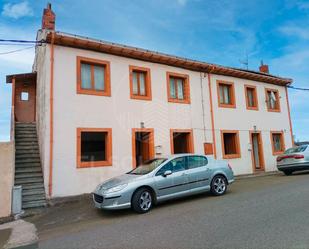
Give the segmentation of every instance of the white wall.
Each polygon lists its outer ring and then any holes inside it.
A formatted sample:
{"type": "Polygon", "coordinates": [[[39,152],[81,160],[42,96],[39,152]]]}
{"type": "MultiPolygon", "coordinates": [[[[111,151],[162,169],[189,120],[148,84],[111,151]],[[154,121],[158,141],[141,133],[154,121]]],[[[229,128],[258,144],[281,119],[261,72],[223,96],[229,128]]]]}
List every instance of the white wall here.
{"type": "MultiPolygon", "coordinates": [[[[205,76],[200,77],[200,73],[178,68],[95,52],[56,46],[55,51],[54,86],[54,149],[53,180],[53,197],[73,195],[91,192],[99,182],[128,171],[132,168],[132,128],[140,128],[140,122],[144,122],[146,128],[154,128],[155,146],[162,145],[164,154],[170,154],[170,129],[180,129],[193,128],[195,153],[203,153],[203,142],[212,142],[208,82],[205,76]],[[77,169],[76,164],[76,127],[95,128],[113,128],[113,166],[77,169]],[[81,56],[111,61],[111,97],[76,94],[76,56],[81,56]],[[129,65],[149,67],[151,72],[152,101],[146,101],[130,99],[129,86],[129,65]],[[186,104],[168,103],[167,98],[166,71],[188,74],[190,79],[191,105],[186,104]],[[203,85],[206,131],[204,140],[201,94],[201,79],[203,85]]],[[[220,129],[232,129],[240,130],[241,150],[242,158],[230,160],[236,174],[252,173],[251,155],[248,150],[249,132],[255,124],[258,129],[263,131],[264,153],[266,165],[266,170],[274,170],[274,158],[271,153],[269,130],[279,130],[286,129],[285,140],[287,146],[291,145],[284,88],[270,85],[271,88],[279,89],[281,98],[281,113],[268,113],[266,109],[264,88],[267,84],[228,77],[212,75],[212,85],[216,135],[218,155],[220,159],[222,153],[221,144],[220,129]],[[216,84],[215,79],[234,80],[237,109],[226,109],[218,108],[216,84]],[[243,84],[254,84],[258,87],[260,112],[248,111],[245,108],[245,100],[243,84]]],[[[48,185],[48,170],[49,164],[47,163],[49,143],[45,142],[44,170],[45,184],[48,185]]],[[[49,120],[48,108],[44,108],[45,119],[49,120]]],[[[49,75],[49,64],[46,62],[46,74],[49,75]]],[[[47,87],[45,96],[49,96],[49,88],[47,87]]],[[[44,127],[49,130],[47,120],[44,127]]],[[[45,76],[46,81],[50,76],[45,76]]],[[[49,132],[45,132],[46,137],[49,132]]]]}

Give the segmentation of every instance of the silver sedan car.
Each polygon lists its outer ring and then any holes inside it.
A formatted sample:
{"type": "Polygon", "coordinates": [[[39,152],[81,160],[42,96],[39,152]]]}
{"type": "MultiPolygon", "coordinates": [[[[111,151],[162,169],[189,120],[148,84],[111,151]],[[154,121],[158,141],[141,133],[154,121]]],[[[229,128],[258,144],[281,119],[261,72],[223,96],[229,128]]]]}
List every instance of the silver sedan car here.
{"type": "Polygon", "coordinates": [[[108,180],[97,186],[93,194],[93,199],[95,206],[100,209],[121,209],[130,208],[139,213],[144,213],[149,211],[154,204],[167,200],[191,195],[209,191],[214,195],[222,195],[226,192],[228,184],[231,184],[234,180],[233,172],[228,162],[216,160],[208,156],[193,154],[178,154],[165,157],[153,159],[125,174],[108,180]]]}
{"type": "Polygon", "coordinates": [[[301,145],[303,146],[299,146],[291,148],[285,151],[284,154],[277,157],[277,166],[278,170],[283,172],[286,175],[291,175],[293,172],[298,171],[305,170],[309,170],[309,150],[308,145],[301,145]]]}

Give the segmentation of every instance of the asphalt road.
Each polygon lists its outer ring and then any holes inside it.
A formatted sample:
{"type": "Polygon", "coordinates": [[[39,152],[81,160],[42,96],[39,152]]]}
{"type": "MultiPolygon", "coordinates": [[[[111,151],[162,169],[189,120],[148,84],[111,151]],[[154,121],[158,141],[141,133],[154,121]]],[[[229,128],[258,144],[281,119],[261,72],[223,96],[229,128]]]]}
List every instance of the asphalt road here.
{"type": "Polygon", "coordinates": [[[35,223],[39,231],[40,242],[38,246],[42,249],[53,249],[68,248],[72,249],[105,248],[132,248],[136,249],[143,248],[151,249],[186,248],[268,248],[286,248],[290,249],[297,248],[309,248],[309,173],[293,175],[288,177],[281,174],[263,177],[241,179],[231,185],[226,195],[221,197],[215,197],[205,194],[170,202],[157,206],[149,213],[142,215],[135,214],[130,211],[104,212],[95,210],[87,198],[82,201],[52,208],[40,215],[30,218],[29,221],[35,223]]]}

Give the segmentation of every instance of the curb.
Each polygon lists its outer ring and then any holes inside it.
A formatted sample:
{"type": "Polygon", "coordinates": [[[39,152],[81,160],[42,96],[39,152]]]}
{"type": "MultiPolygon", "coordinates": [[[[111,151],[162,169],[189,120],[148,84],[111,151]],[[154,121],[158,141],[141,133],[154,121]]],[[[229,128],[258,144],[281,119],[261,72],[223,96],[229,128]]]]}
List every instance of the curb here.
{"type": "Polygon", "coordinates": [[[270,172],[264,172],[260,173],[248,174],[235,176],[235,180],[238,180],[251,178],[264,177],[276,175],[280,175],[280,172],[278,171],[272,171],[270,172]]]}

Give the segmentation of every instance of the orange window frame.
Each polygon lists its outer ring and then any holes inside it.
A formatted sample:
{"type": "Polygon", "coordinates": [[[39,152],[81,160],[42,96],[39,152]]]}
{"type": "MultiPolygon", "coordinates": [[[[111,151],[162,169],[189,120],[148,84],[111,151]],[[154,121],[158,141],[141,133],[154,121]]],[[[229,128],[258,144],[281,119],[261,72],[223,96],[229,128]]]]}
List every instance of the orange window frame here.
{"type": "Polygon", "coordinates": [[[80,94],[92,95],[105,96],[111,96],[111,92],[110,73],[110,62],[108,61],[77,56],[77,93],[80,94]],[[105,89],[104,91],[100,90],[95,90],[94,87],[94,66],[98,65],[96,66],[102,66],[105,68],[104,81],[105,85],[105,89]],[[89,64],[91,67],[91,81],[92,89],[84,89],[82,88],[81,75],[81,65],[82,63],[89,64]]]}
{"type": "Polygon", "coordinates": [[[188,153],[194,153],[194,145],[193,130],[191,129],[170,129],[170,140],[171,154],[174,154],[174,147],[173,134],[176,133],[187,133],[189,135],[188,148],[188,153]]]}
{"type": "Polygon", "coordinates": [[[270,134],[271,143],[272,147],[272,154],[275,155],[279,155],[283,153],[284,153],[285,149],[285,147],[284,132],[282,131],[271,131],[270,134]],[[273,139],[274,134],[275,135],[280,135],[280,141],[282,149],[281,151],[275,151],[275,147],[273,139]]]}
{"type": "Polygon", "coordinates": [[[279,91],[276,89],[265,88],[265,93],[266,101],[267,111],[270,112],[280,112],[281,110],[280,104],[280,100],[279,91]],[[270,92],[274,92],[275,95],[277,100],[276,103],[276,108],[272,109],[271,107],[270,109],[269,102],[268,93],[270,92]]]}
{"type": "MultiPolygon", "coordinates": [[[[150,70],[149,68],[141,67],[130,65],[129,68],[129,72],[130,90],[130,97],[131,99],[148,100],[152,100],[151,83],[151,75],[150,70]],[[145,73],[146,77],[145,78],[145,87],[146,95],[134,94],[133,93],[133,72],[141,73],[145,73]]],[[[138,92],[140,92],[140,85],[139,76],[138,79],[138,92]]]]}
{"type": "Polygon", "coordinates": [[[77,159],[76,157],[77,163],[77,168],[100,167],[107,166],[112,166],[112,129],[110,128],[77,128],[77,159]],[[83,132],[102,132],[107,133],[106,138],[105,144],[106,152],[106,160],[102,161],[90,162],[82,162],[81,159],[81,133],[83,132]]]}
{"type": "Polygon", "coordinates": [[[189,104],[191,103],[190,98],[190,88],[189,75],[185,74],[181,74],[172,72],[167,72],[166,75],[167,84],[167,88],[168,102],[175,103],[189,104]],[[184,83],[183,90],[184,98],[182,99],[178,99],[178,91],[177,86],[175,86],[176,94],[176,98],[172,98],[171,96],[170,89],[170,78],[178,78],[182,79],[184,83]]]}
{"type": "Polygon", "coordinates": [[[217,90],[218,106],[224,108],[236,108],[235,91],[234,83],[232,82],[225,81],[219,80],[217,80],[217,90]],[[220,103],[220,86],[228,86],[230,90],[229,91],[230,98],[231,102],[231,104],[220,103]]]}
{"type": "Polygon", "coordinates": [[[222,151],[223,159],[228,159],[241,158],[240,140],[239,137],[239,131],[235,130],[221,130],[221,141],[222,151]],[[226,154],[225,151],[224,134],[228,134],[233,134],[237,135],[235,137],[236,141],[235,139],[236,152],[238,153],[232,154],[226,154]]]}
{"type": "Polygon", "coordinates": [[[246,106],[247,109],[250,110],[259,110],[258,105],[258,99],[257,90],[256,86],[248,85],[243,86],[245,87],[246,106]],[[248,90],[253,90],[253,98],[254,106],[249,106],[249,99],[248,90]]]}

